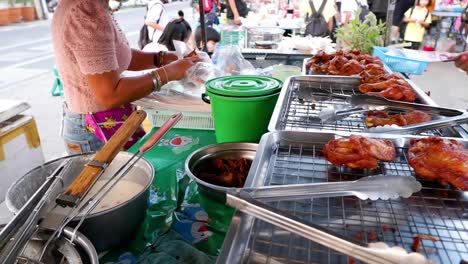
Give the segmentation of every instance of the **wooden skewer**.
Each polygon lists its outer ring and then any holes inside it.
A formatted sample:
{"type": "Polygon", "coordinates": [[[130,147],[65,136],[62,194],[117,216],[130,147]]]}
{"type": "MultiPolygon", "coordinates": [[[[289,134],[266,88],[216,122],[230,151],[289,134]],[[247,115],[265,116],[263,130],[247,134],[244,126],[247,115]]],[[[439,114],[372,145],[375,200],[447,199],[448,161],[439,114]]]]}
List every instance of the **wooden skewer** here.
{"type": "Polygon", "coordinates": [[[92,163],[85,166],[85,167],[80,174],[64,192],[66,195],[81,199],[87,192],[106,165],[110,163],[120,151],[128,140],[135,132],[146,117],[146,112],[142,111],[134,111],[119,129],[95,156],[92,163]],[[94,164],[106,164],[103,166],[98,166],[94,164]]]}

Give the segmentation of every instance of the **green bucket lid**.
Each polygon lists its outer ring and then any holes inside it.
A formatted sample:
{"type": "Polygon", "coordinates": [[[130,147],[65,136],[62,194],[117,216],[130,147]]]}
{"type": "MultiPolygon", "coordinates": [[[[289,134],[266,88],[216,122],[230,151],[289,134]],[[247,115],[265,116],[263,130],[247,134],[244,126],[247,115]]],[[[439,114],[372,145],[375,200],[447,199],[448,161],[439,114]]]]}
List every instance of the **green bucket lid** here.
{"type": "Polygon", "coordinates": [[[275,93],[281,90],[282,84],[280,80],[270,77],[262,76],[243,76],[228,76],[216,78],[209,80],[205,85],[207,91],[215,94],[220,95],[239,97],[248,97],[268,95],[275,93]]]}

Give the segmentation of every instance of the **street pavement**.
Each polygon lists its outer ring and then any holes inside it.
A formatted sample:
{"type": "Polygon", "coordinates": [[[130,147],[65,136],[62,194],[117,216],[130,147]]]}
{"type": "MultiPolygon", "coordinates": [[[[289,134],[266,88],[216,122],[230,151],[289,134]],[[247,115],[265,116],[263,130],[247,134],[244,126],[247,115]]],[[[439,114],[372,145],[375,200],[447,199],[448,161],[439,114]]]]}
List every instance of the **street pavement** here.
{"type": "MultiPolygon", "coordinates": [[[[62,97],[51,97],[51,90],[55,79],[53,75],[54,58],[51,41],[50,26],[50,21],[32,22],[0,27],[0,98],[15,99],[23,100],[31,104],[30,114],[34,116],[37,122],[42,147],[46,160],[64,156],[65,150],[60,136],[61,112],[62,97]]],[[[468,79],[467,75],[457,70],[452,63],[438,63],[429,65],[427,72],[420,76],[410,76],[424,91],[430,91],[432,98],[438,103],[443,106],[461,108],[468,108],[468,79]]],[[[121,10],[114,15],[122,29],[126,34],[132,47],[136,47],[140,28],[143,22],[145,7],[121,10]]],[[[176,16],[178,10],[183,10],[188,21],[194,26],[193,14],[189,2],[175,2],[167,5],[167,11],[176,16]]]]}

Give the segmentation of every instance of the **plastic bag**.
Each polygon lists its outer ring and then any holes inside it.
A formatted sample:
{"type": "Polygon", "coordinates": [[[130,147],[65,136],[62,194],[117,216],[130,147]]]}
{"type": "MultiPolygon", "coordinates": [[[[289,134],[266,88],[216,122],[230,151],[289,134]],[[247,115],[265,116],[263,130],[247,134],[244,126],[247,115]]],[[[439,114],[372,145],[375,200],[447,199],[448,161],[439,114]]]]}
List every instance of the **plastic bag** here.
{"type": "Polygon", "coordinates": [[[436,50],[436,51],[447,52],[453,52],[455,51],[456,41],[452,39],[448,38],[440,38],[437,43],[436,50]]]}
{"type": "Polygon", "coordinates": [[[202,93],[204,93],[205,89],[204,85],[206,81],[210,80],[210,79],[223,76],[224,74],[220,69],[210,62],[198,62],[186,72],[186,77],[182,81],[183,84],[189,92],[191,94],[195,93],[201,96],[202,93]]]}
{"type": "Polygon", "coordinates": [[[181,41],[173,40],[173,43],[176,50],[175,51],[175,52],[180,60],[181,59],[187,56],[192,52],[195,51],[198,56],[205,62],[211,63],[211,60],[208,54],[204,52],[200,51],[196,49],[195,50],[191,48],[187,45],[187,43],[181,41]]]}
{"type": "MultiPolygon", "coordinates": [[[[180,85],[184,89],[177,89],[177,91],[187,94],[197,96],[199,99],[204,90],[204,83],[208,80],[213,78],[222,76],[224,72],[222,72],[214,66],[208,54],[204,52],[190,49],[184,42],[174,40],[174,45],[176,49],[177,56],[185,57],[190,55],[190,53],[195,52],[201,59],[202,57],[202,62],[197,63],[189,69],[187,71],[184,79],[180,80],[180,85]]],[[[177,85],[173,85],[165,88],[174,90],[177,85]]]]}
{"type": "Polygon", "coordinates": [[[212,60],[215,65],[222,71],[226,74],[231,75],[252,75],[256,74],[255,68],[253,66],[249,61],[245,60],[243,56],[239,47],[237,46],[227,45],[229,46],[222,46],[219,48],[217,48],[212,56],[212,60]]]}

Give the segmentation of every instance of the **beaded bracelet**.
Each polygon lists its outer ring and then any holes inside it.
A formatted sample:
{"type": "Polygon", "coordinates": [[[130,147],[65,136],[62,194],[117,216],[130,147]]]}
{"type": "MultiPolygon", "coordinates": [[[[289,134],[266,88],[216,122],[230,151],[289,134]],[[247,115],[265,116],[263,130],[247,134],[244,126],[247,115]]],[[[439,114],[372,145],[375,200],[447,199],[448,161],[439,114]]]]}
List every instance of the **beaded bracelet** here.
{"type": "Polygon", "coordinates": [[[165,55],[165,51],[161,51],[160,54],[160,59],[159,57],[160,61],[159,67],[163,66],[164,64],[163,63],[165,55]]]}

